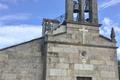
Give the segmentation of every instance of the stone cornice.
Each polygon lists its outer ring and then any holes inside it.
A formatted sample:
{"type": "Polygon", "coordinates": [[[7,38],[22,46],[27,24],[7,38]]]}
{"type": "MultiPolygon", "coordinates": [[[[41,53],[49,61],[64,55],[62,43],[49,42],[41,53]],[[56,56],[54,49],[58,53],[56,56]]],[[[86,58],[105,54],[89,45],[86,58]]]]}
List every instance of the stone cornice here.
{"type": "Polygon", "coordinates": [[[89,44],[85,44],[75,43],[65,42],[53,41],[46,41],[46,43],[53,43],[66,45],[70,45],[81,46],[94,47],[104,48],[108,48],[117,49],[119,47],[111,46],[107,46],[99,45],[89,44]]]}

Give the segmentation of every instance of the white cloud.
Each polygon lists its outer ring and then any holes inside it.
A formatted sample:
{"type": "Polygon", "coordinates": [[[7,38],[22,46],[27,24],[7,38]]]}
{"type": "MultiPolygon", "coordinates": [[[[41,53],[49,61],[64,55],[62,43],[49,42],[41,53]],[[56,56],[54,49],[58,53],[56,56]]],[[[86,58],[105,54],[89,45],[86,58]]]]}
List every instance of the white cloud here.
{"type": "Polygon", "coordinates": [[[105,17],[102,22],[103,26],[99,29],[101,29],[100,32],[102,34],[108,37],[110,37],[111,29],[113,27],[116,33],[120,33],[120,28],[118,23],[116,23],[109,18],[107,17],[105,17]]]}
{"type": "Polygon", "coordinates": [[[5,4],[0,3],[0,10],[4,10],[8,9],[8,6],[5,4]]]}
{"type": "Polygon", "coordinates": [[[120,48],[118,48],[117,51],[118,58],[120,61],[120,48]]]}
{"type": "Polygon", "coordinates": [[[22,2],[29,1],[38,2],[40,0],[1,0],[1,2],[9,3],[16,4],[22,2]]]}
{"type": "Polygon", "coordinates": [[[104,9],[115,5],[120,4],[120,0],[109,0],[108,2],[104,2],[104,3],[100,5],[100,8],[104,9]]]}
{"type": "Polygon", "coordinates": [[[0,26],[0,31],[1,29],[0,34],[0,48],[6,47],[12,45],[27,41],[35,38],[41,37],[42,29],[42,27],[41,26],[31,25],[17,25],[15,26],[0,26]]]}
{"type": "MultiPolygon", "coordinates": [[[[119,41],[120,37],[119,38],[120,33],[120,29],[119,24],[114,22],[114,21],[109,18],[105,17],[102,22],[103,26],[100,28],[100,32],[101,34],[106,36],[110,38],[111,30],[112,26],[113,27],[116,33],[116,38],[118,47],[120,45],[119,41]]],[[[120,48],[117,49],[118,58],[120,59],[120,48]]]]}
{"type": "Polygon", "coordinates": [[[17,20],[26,20],[31,18],[32,17],[31,14],[23,13],[18,13],[20,14],[8,15],[0,16],[0,21],[4,21],[17,20]]]}

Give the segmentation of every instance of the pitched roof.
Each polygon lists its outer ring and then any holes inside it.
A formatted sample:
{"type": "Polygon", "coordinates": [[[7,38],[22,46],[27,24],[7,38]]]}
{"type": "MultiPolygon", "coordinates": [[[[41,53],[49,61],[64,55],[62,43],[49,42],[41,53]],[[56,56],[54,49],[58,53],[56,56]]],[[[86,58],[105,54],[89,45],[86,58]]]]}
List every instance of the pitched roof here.
{"type": "Polygon", "coordinates": [[[12,48],[25,44],[29,43],[34,41],[43,39],[45,37],[41,37],[34,39],[21,43],[14,45],[3,48],[0,49],[0,51],[1,51],[12,48]]]}

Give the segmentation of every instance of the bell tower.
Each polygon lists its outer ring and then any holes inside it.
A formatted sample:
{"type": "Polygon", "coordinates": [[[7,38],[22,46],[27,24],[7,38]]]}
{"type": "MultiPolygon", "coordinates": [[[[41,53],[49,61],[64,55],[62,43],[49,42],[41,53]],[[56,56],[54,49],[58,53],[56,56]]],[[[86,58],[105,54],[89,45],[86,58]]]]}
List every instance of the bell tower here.
{"type": "Polygon", "coordinates": [[[43,33],[45,36],[45,42],[46,46],[45,57],[46,55],[45,66],[46,70],[45,71],[45,80],[118,80],[118,70],[116,49],[116,45],[115,34],[114,29],[112,29],[111,34],[111,38],[104,37],[104,36],[99,34],[98,16],[97,9],[97,0],[65,0],[66,2],[66,15],[59,18],[63,18],[62,21],[58,19],[44,19],[43,22],[43,33]]]}
{"type": "Polygon", "coordinates": [[[98,15],[97,11],[98,13],[97,8],[97,0],[66,0],[66,22],[74,23],[83,24],[94,25],[98,25],[98,15]]]}

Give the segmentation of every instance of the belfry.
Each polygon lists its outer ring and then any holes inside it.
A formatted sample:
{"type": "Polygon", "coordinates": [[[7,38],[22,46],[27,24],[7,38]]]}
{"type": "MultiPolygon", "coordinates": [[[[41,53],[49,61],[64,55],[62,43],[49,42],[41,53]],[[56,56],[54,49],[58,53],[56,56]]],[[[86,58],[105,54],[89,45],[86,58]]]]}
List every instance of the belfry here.
{"type": "MultiPolygon", "coordinates": [[[[65,14],[64,19],[62,24],[61,21],[60,21],[56,19],[54,20],[49,19],[51,22],[49,26],[44,24],[43,25],[43,31],[44,35],[47,35],[47,38],[45,42],[47,43],[47,54],[46,70],[47,68],[46,75],[46,80],[118,80],[118,63],[117,65],[116,43],[114,29],[111,30],[111,38],[108,38],[104,36],[99,34],[99,27],[98,19],[97,0],[64,0],[66,1],[65,14]],[[49,27],[51,29],[46,29],[49,27]],[[44,33],[47,32],[47,34],[44,33]],[[57,24],[56,22],[57,20],[57,24]]],[[[44,20],[43,22],[48,24],[48,20],[44,20]]]]}
{"type": "Polygon", "coordinates": [[[98,16],[97,11],[98,13],[97,8],[97,1],[95,0],[66,0],[66,21],[69,22],[75,22],[81,24],[85,24],[98,25],[98,16]],[[77,15],[77,19],[75,21],[74,17],[74,13],[75,14],[77,15]]]}

